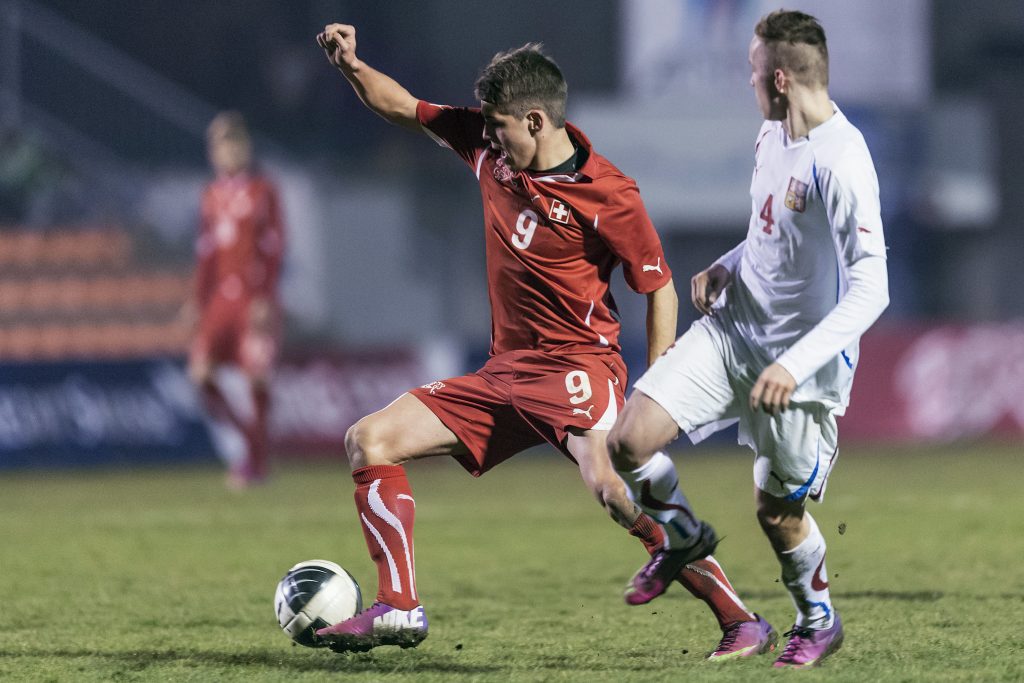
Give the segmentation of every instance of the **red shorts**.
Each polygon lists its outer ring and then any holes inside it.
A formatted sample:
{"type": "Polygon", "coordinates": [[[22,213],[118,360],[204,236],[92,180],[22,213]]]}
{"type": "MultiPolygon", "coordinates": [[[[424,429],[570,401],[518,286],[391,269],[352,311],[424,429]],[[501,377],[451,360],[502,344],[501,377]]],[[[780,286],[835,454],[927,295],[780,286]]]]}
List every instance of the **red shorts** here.
{"type": "Polygon", "coordinates": [[[249,328],[248,318],[249,301],[244,299],[234,300],[215,297],[202,312],[199,329],[190,351],[193,359],[201,358],[215,364],[236,364],[248,374],[255,376],[267,376],[277,356],[278,346],[278,334],[257,332],[249,328]]]}
{"type": "Polygon", "coordinates": [[[434,382],[409,392],[423,403],[454,433],[471,453],[457,458],[473,476],[478,476],[519,452],[547,441],[575,462],[565,445],[568,430],[610,430],[623,404],[627,376],[625,366],[619,355],[614,353],[557,355],[535,351],[515,351],[493,357],[478,371],[459,377],[434,382]]]}

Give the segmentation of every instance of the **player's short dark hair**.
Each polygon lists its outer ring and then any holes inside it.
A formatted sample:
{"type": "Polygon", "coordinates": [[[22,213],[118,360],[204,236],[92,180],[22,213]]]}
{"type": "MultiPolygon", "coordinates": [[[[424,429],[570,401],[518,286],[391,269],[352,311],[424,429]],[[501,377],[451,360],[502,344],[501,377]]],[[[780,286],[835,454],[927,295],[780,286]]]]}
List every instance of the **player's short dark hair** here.
{"type": "Polygon", "coordinates": [[[539,109],[545,112],[554,125],[559,128],[564,128],[567,96],[567,85],[559,68],[551,58],[544,54],[540,43],[529,43],[518,48],[496,54],[482,72],[475,84],[475,93],[479,100],[493,104],[503,113],[521,118],[531,109],[539,109]]]}
{"type": "Polygon", "coordinates": [[[793,74],[800,82],[810,85],[828,86],[829,61],[826,37],[822,26],[816,18],[800,11],[778,10],[764,16],[755,27],[755,34],[765,45],[768,50],[770,69],[781,68],[793,74]],[[812,49],[803,49],[804,45],[812,49]]]}

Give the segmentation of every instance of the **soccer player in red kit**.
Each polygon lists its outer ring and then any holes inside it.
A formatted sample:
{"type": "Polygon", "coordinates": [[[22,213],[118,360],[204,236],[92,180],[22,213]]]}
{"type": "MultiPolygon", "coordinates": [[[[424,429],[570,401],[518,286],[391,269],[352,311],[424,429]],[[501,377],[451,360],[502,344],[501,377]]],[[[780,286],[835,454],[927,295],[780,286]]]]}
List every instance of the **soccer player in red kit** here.
{"type": "Polygon", "coordinates": [[[243,117],[236,112],[223,112],[213,119],[207,130],[209,160],[217,176],[203,193],[200,232],[196,243],[197,263],[194,300],[189,307],[197,325],[189,356],[189,375],[199,387],[211,418],[237,428],[244,437],[247,452],[242,460],[229,463],[228,487],[240,489],[264,479],[267,472],[267,437],[269,402],[268,377],[277,352],[280,313],[277,291],[284,241],[277,190],[271,182],[253,169],[251,140],[243,117]],[[251,411],[241,411],[231,405],[217,382],[217,367],[227,364],[238,367],[246,378],[251,397],[251,411]]]}
{"type": "MultiPolygon", "coordinates": [[[[356,487],[355,500],[368,548],[378,570],[379,589],[374,605],[353,618],[317,632],[337,651],[366,650],[379,645],[415,646],[427,635],[427,620],[416,590],[413,535],[415,505],[402,463],[422,457],[449,455],[477,477],[522,450],[547,441],[578,465],[585,484],[610,514],[656,556],[668,543],[664,528],[640,510],[611,466],[604,441],[624,401],[626,370],[619,354],[619,322],[608,280],[620,262],[630,288],[647,296],[648,361],[654,361],[671,343],[676,328],[677,298],[660,241],[644,209],[636,184],[593,149],[584,134],[565,120],[566,86],[558,67],[533,44],[495,56],[475,84],[481,109],[436,105],[417,99],[396,82],[357,59],[354,27],[331,23],[317,40],[368,108],[394,124],[423,132],[458,155],[478,180],[483,202],[489,297],[492,309],[490,360],[477,372],[431,383],[402,395],[387,407],[358,421],[347,433],[345,443],[356,487]]],[[[687,584],[709,603],[723,621],[752,618],[738,602],[723,598],[728,583],[716,563],[703,574],[692,572],[687,584]]],[[[712,528],[698,521],[679,551],[687,551],[687,562],[703,562],[718,542],[712,528]]]]}

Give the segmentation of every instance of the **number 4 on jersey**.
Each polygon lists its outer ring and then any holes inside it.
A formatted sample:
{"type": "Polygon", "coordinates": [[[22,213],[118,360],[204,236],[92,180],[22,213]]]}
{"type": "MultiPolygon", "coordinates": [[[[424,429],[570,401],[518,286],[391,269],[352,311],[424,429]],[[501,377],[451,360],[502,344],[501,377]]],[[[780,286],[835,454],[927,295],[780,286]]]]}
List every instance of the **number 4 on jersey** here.
{"type": "Polygon", "coordinates": [[[766,222],[762,227],[763,233],[772,234],[772,229],[774,222],[772,215],[772,209],[773,195],[770,193],[760,212],[760,218],[766,222]]]}

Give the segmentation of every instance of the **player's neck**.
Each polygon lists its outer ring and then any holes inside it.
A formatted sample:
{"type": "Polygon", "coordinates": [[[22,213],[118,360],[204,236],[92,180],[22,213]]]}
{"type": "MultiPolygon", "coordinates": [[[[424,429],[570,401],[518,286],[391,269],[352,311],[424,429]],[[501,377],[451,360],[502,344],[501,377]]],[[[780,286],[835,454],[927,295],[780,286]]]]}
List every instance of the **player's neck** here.
{"type": "Polygon", "coordinates": [[[551,135],[538,140],[536,154],[528,170],[540,171],[557,167],[575,154],[575,148],[567,131],[564,127],[553,131],[551,135]]]}
{"type": "Polygon", "coordinates": [[[813,90],[801,90],[790,95],[788,112],[784,123],[790,139],[797,139],[805,137],[815,128],[831,118],[835,112],[827,90],[822,88],[813,90]]]}

